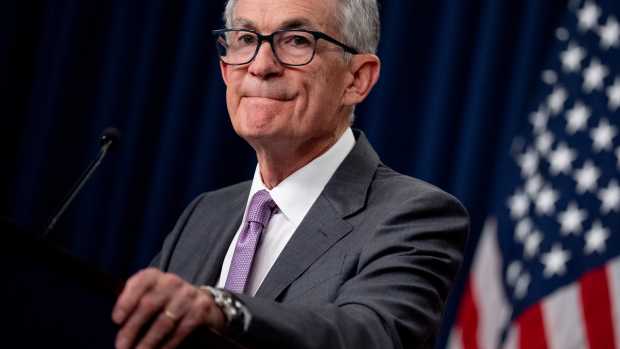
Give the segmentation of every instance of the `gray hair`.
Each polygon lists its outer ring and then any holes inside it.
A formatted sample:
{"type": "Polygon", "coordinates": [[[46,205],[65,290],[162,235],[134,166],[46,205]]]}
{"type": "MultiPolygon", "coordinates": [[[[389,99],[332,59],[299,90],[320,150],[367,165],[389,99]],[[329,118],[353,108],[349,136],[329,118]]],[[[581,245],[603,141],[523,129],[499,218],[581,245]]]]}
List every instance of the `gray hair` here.
{"type": "MultiPolygon", "coordinates": [[[[355,48],[361,53],[376,53],[380,37],[380,23],[378,5],[376,0],[337,0],[341,11],[337,11],[336,16],[337,25],[339,26],[343,40],[346,44],[355,48]]],[[[237,0],[228,0],[224,12],[224,19],[227,26],[230,27],[233,21],[233,13],[237,0]]]]}

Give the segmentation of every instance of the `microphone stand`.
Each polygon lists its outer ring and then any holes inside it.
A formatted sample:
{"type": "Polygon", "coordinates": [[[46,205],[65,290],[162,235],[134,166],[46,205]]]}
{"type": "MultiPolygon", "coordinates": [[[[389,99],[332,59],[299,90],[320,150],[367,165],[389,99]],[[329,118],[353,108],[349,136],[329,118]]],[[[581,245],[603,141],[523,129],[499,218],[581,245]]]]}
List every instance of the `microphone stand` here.
{"type": "Polygon", "coordinates": [[[90,164],[64,199],[60,208],[50,220],[41,238],[45,239],[53,229],[59,219],[63,214],[79,192],[92,175],[106,155],[108,151],[113,144],[119,137],[119,133],[117,129],[113,128],[107,128],[103,133],[100,139],[101,145],[98,155],[90,164]]]}

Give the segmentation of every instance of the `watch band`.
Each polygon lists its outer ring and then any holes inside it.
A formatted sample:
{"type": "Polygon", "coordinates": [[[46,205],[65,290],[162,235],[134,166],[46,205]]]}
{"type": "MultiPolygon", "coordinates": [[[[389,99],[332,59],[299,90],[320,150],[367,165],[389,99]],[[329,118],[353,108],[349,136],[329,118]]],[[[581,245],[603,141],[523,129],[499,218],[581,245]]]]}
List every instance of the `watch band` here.
{"type": "Polygon", "coordinates": [[[216,288],[209,286],[200,286],[199,289],[208,293],[212,296],[214,302],[222,311],[226,319],[226,331],[227,333],[235,336],[244,334],[248,330],[251,320],[251,314],[245,305],[232,293],[224,289],[216,288]]]}

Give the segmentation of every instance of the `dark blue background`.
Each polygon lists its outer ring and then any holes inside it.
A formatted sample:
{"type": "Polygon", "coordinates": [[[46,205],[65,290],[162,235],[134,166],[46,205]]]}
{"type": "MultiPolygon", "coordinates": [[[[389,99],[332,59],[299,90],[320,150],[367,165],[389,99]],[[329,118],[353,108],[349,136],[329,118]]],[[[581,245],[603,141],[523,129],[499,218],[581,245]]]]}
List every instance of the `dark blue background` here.
{"type": "MultiPolygon", "coordinates": [[[[235,135],[229,124],[221,79],[209,30],[221,27],[222,1],[190,0],[117,0],[95,1],[63,0],[11,0],[0,4],[0,110],[3,132],[0,214],[31,231],[41,231],[69,188],[96,153],[98,135],[106,126],[115,125],[123,132],[120,149],[107,160],[61,220],[51,238],[67,246],[71,252],[119,276],[126,276],[149,263],[185,205],[199,193],[250,178],[256,161],[250,147],[235,135]]],[[[426,180],[456,195],[471,212],[474,240],[493,198],[495,176],[499,174],[513,134],[527,115],[531,93],[553,36],[553,30],[564,10],[565,1],[440,0],[436,1],[383,0],[382,5],[382,37],[379,53],[383,63],[381,80],[365,103],[357,108],[356,127],[363,129],[386,164],[402,172],[426,180]]]]}

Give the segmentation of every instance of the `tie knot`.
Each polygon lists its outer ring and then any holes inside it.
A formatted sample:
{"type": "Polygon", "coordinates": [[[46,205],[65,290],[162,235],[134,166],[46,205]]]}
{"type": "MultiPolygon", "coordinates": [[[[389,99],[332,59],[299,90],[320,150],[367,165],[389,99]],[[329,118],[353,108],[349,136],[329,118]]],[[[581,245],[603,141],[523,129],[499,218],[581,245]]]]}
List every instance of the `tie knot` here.
{"type": "Polygon", "coordinates": [[[269,192],[263,189],[255,193],[251,200],[249,210],[248,208],[247,221],[250,222],[255,222],[259,223],[264,226],[267,224],[276,205],[269,193],[269,192]]]}

